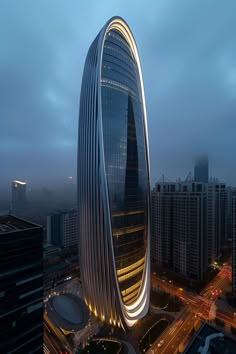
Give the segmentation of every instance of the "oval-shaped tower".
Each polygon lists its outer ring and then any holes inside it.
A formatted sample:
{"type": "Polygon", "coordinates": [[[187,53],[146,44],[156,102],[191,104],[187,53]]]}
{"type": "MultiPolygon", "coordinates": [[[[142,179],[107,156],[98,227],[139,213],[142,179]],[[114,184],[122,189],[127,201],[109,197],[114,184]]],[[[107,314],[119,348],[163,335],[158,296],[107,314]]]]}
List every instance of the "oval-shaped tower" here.
{"type": "Polygon", "coordinates": [[[149,305],[150,277],[150,209],[149,154],[148,148],[147,123],[144,90],[139,56],[134,38],[128,26],[124,20],[118,17],[114,17],[107,22],[95,39],[89,49],[85,64],[81,89],[78,146],[78,202],[80,233],[80,267],[85,300],[91,311],[102,320],[110,324],[125,328],[130,327],[140,318],[146,315],[149,305]]]}

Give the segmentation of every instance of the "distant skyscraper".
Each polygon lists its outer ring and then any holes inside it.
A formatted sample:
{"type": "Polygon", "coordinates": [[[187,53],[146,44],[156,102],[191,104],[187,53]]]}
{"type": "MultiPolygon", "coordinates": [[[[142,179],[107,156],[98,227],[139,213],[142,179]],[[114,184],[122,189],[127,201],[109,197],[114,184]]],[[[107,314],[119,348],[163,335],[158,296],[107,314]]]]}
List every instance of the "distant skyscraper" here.
{"type": "Polygon", "coordinates": [[[13,182],[12,180],[12,209],[22,209],[26,207],[26,182],[23,182],[18,180],[14,180],[13,182]]]}
{"type": "Polygon", "coordinates": [[[78,149],[78,202],[81,243],[80,261],[83,287],[86,301],[91,311],[102,320],[115,326],[130,327],[139,319],[147,314],[149,306],[150,273],[149,214],[150,193],[149,188],[149,164],[146,113],[143,82],[139,57],[135,41],[131,31],[125,21],[117,16],[108,21],[97,36],[89,49],[84,70],[81,92],[78,149]]]}
{"type": "Polygon", "coordinates": [[[78,213],[77,209],[65,209],[56,211],[48,216],[47,217],[47,239],[48,243],[49,243],[62,248],[67,248],[75,246],[78,246],[78,213]]]}
{"type": "Polygon", "coordinates": [[[0,353],[42,353],[43,347],[43,264],[42,260],[43,256],[43,237],[42,228],[39,226],[12,216],[0,216],[0,353]]]}
{"type": "Polygon", "coordinates": [[[206,189],[204,184],[196,183],[183,182],[181,183],[157,183],[152,192],[152,223],[151,246],[151,256],[153,261],[164,268],[168,268],[190,279],[197,281],[202,281],[205,277],[208,268],[207,259],[206,219],[206,189]]]}
{"type": "Polygon", "coordinates": [[[197,182],[208,183],[209,178],[208,165],[208,157],[206,156],[202,156],[202,157],[197,159],[195,163],[194,170],[194,181],[197,182]]]}
{"type": "Polygon", "coordinates": [[[236,194],[232,199],[232,246],[233,244],[232,251],[232,285],[233,295],[236,296],[236,194]]]}

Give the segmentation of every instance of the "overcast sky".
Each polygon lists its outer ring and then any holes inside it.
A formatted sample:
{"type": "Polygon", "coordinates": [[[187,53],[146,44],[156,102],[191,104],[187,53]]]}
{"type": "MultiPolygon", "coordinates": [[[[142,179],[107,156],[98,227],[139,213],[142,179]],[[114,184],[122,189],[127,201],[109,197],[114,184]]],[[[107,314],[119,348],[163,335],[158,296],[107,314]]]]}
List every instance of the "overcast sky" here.
{"type": "Polygon", "coordinates": [[[6,181],[16,178],[21,178],[33,183],[62,179],[66,176],[76,176],[78,113],[82,72],[88,48],[95,37],[107,20],[114,15],[119,15],[127,21],[137,42],[142,65],[147,106],[152,179],[153,183],[164,173],[169,179],[174,180],[178,177],[184,178],[193,167],[195,157],[199,154],[208,152],[211,174],[230,184],[236,186],[236,0],[152,0],[139,1],[43,0],[38,1],[28,0],[0,0],[0,179],[6,181]]]}

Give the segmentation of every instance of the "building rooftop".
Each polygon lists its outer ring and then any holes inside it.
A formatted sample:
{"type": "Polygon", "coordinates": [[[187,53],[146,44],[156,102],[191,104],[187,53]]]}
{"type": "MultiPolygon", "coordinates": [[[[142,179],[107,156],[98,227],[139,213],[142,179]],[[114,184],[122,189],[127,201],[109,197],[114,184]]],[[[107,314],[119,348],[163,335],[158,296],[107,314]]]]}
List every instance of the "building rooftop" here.
{"type": "Polygon", "coordinates": [[[26,182],[17,180],[13,180],[12,183],[18,183],[16,184],[26,185],[26,182]]]}
{"type": "Polygon", "coordinates": [[[77,209],[75,208],[65,208],[63,209],[59,209],[52,212],[47,216],[50,216],[59,215],[67,213],[76,213],[77,211],[77,209]]]}
{"type": "Polygon", "coordinates": [[[39,225],[31,223],[31,222],[23,220],[11,215],[0,215],[0,235],[13,232],[14,231],[18,231],[28,229],[36,228],[40,227],[39,225]]]}
{"type": "Polygon", "coordinates": [[[209,347],[207,353],[221,354],[232,353],[236,353],[236,341],[226,335],[223,331],[221,333],[221,331],[206,323],[204,323],[200,328],[198,332],[194,335],[194,337],[187,347],[184,352],[184,354],[193,354],[200,353],[203,348],[205,344],[206,338],[211,335],[216,334],[223,333],[224,336],[222,338],[218,337],[212,338],[210,341],[209,347]]]}

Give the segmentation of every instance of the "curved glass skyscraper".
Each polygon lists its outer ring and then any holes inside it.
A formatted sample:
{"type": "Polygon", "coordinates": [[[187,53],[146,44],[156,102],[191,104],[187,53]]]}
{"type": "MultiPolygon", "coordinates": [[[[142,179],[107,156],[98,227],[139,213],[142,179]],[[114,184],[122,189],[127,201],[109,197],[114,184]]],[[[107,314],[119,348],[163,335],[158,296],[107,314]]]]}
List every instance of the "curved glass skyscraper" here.
{"type": "Polygon", "coordinates": [[[149,305],[150,271],[150,246],[149,235],[150,231],[149,190],[149,160],[146,113],[143,83],[140,62],[135,41],[129,28],[123,19],[116,17],[108,21],[94,40],[88,52],[84,69],[80,102],[79,132],[78,147],[78,204],[80,219],[80,259],[81,271],[85,300],[91,311],[102,320],[113,325],[123,327],[131,327],[136,321],[147,313],[149,305]]]}

